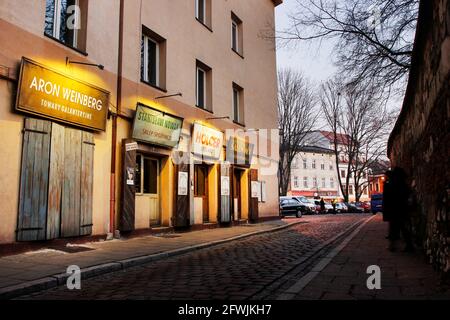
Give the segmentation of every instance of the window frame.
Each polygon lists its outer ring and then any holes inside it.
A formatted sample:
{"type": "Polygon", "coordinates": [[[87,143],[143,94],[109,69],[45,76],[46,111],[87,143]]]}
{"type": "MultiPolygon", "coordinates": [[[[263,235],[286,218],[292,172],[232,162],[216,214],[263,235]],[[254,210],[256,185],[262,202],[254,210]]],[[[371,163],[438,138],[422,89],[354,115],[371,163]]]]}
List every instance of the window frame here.
{"type": "Polygon", "coordinates": [[[141,75],[141,80],[144,82],[156,87],[160,88],[160,43],[148,35],[144,33],[143,32],[142,37],[142,38],[144,42],[144,46],[143,69],[143,75],[141,75]],[[154,85],[149,78],[148,70],[149,58],[149,50],[148,41],[154,42],[155,46],[155,70],[156,68],[155,77],[156,82],[154,85]]]}
{"type": "Polygon", "coordinates": [[[206,0],[199,0],[195,0],[195,18],[200,22],[205,25],[206,25],[206,0]],[[203,4],[203,8],[202,12],[203,16],[203,20],[200,18],[199,13],[200,12],[199,7],[199,2],[201,1],[203,4]]]}
{"type": "Polygon", "coordinates": [[[240,52],[239,43],[240,39],[239,38],[239,24],[233,19],[232,18],[231,25],[231,46],[232,50],[238,53],[240,52]]]}
{"type": "Polygon", "coordinates": [[[160,161],[156,158],[151,157],[147,156],[144,154],[139,153],[135,158],[140,157],[139,170],[140,168],[140,175],[139,188],[140,192],[135,191],[135,195],[142,196],[155,195],[159,195],[161,190],[160,189],[160,172],[161,170],[160,165],[160,161]],[[152,161],[155,161],[157,165],[157,174],[156,181],[157,193],[144,193],[144,180],[145,176],[144,167],[144,163],[145,159],[152,161]]]}
{"type": "MultiPolygon", "coordinates": [[[[62,44],[82,54],[87,56],[87,54],[81,49],[79,47],[78,41],[80,29],[73,29],[73,38],[72,43],[66,42],[60,38],[61,34],[61,17],[62,9],[61,0],[53,0],[54,2],[53,19],[52,24],[53,22],[53,29],[51,34],[46,33],[45,26],[45,16],[44,19],[44,35],[52,39],[57,41],[62,44]]],[[[76,10],[74,13],[76,15],[75,20],[81,24],[81,18],[79,15],[80,12],[76,10]]],[[[81,9],[80,0],[74,0],[77,7],[81,9]]],[[[45,10],[47,9],[45,5],[45,10]]]]}
{"type": "Polygon", "coordinates": [[[207,102],[206,104],[207,98],[207,92],[206,88],[207,84],[207,78],[206,80],[207,75],[207,71],[203,68],[202,67],[197,65],[196,68],[196,106],[202,109],[207,110],[207,102]],[[203,105],[199,105],[199,71],[203,73],[203,105]]]}

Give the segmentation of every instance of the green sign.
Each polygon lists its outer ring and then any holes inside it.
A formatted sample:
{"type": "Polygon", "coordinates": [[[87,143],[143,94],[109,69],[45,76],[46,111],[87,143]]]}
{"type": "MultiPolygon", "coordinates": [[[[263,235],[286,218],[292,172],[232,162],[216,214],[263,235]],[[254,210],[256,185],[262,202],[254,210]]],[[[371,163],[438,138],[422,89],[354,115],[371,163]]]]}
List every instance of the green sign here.
{"type": "Polygon", "coordinates": [[[178,144],[181,133],[183,123],[183,119],[146,106],[139,103],[137,106],[133,129],[133,139],[143,142],[173,148],[178,144]]]}

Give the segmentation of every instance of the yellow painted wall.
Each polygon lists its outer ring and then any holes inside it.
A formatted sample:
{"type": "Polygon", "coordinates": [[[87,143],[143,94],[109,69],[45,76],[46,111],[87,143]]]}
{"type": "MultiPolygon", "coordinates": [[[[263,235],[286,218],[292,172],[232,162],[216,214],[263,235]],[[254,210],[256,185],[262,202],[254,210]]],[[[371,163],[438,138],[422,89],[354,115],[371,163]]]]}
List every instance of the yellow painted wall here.
{"type": "Polygon", "coordinates": [[[217,164],[210,167],[208,178],[209,197],[208,201],[209,207],[209,222],[212,223],[216,223],[217,221],[218,209],[218,166],[217,164]]]}

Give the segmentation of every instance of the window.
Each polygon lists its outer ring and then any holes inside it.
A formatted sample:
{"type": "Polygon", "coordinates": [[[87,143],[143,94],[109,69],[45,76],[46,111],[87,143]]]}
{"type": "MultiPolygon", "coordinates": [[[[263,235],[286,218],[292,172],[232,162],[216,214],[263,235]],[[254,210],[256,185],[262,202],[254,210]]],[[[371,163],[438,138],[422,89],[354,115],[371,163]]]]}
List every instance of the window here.
{"type": "Polygon", "coordinates": [[[317,179],[315,176],[313,179],[313,187],[316,188],[318,187],[317,179]]]}
{"type": "Polygon", "coordinates": [[[305,188],[308,188],[308,177],[304,177],[303,180],[303,184],[305,188]]]}
{"type": "Polygon", "coordinates": [[[298,178],[296,175],[294,178],[294,188],[298,188],[299,187],[298,178]]]}
{"type": "Polygon", "coordinates": [[[322,178],[322,188],[326,188],[326,179],[324,178],[322,178]]]}
{"type": "Polygon", "coordinates": [[[197,20],[209,29],[211,29],[212,25],[211,24],[211,0],[195,0],[195,16],[197,20]]]}
{"type": "Polygon", "coordinates": [[[212,87],[211,81],[212,76],[211,75],[212,71],[208,66],[198,61],[197,60],[196,71],[196,105],[201,108],[207,110],[212,111],[212,91],[211,93],[212,87]]]}
{"type": "Polygon", "coordinates": [[[330,171],[334,170],[333,169],[333,164],[331,163],[330,162],[329,167],[330,171]]]}
{"type": "Polygon", "coordinates": [[[353,185],[349,185],[349,194],[353,195],[354,194],[353,189],[353,185]]]}
{"type": "Polygon", "coordinates": [[[341,170],[341,176],[342,178],[346,178],[346,175],[345,170],[341,170]]]}
{"type": "Polygon", "coordinates": [[[375,188],[376,192],[379,192],[380,188],[379,187],[379,183],[376,183],[375,188]]]}
{"type": "Polygon", "coordinates": [[[316,169],[316,160],[313,160],[312,163],[312,169],[316,169]]]}
{"type": "Polygon", "coordinates": [[[88,0],[46,0],[45,23],[44,34],[58,40],[67,45],[76,49],[84,51],[86,48],[87,4],[88,0]]]}
{"type": "Polygon", "coordinates": [[[159,89],[165,90],[165,72],[166,40],[152,31],[143,26],[141,46],[141,80],[146,83],[159,89]]]}
{"type": "Polygon", "coordinates": [[[241,56],[243,55],[243,37],[242,24],[242,20],[240,19],[232,12],[231,15],[231,47],[233,51],[237,53],[241,56]]]}
{"type": "Polygon", "coordinates": [[[158,183],[159,167],[158,160],[149,158],[137,154],[136,160],[135,183],[136,193],[141,194],[158,194],[158,183]]]}
{"type": "Polygon", "coordinates": [[[298,158],[294,158],[291,165],[292,169],[298,169],[298,158]]]}
{"type": "Polygon", "coordinates": [[[330,178],[330,188],[332,188],[333,190],[334,186],[334,178],[330,178]]]}
{"type": "Polygon", "coordinates": [[[321,166],[321,170],[325,170],[325,164],[322,163],[321,166]]]}
{"type": "Polygon", "coordinates": [[[206,189],[207,167],[199,165],[195,165],[194,172],[194,182],[195,180],[194,187],[194,196],[197,197],[201,197],[206,195],[206,189]]]}
{"type": "Polygon", "coordinates": [[[233,118],[234,122],[241,124],[245,123],[244,122],[244,91],[241,87],[234,83],[233,84],[233,118]]]}

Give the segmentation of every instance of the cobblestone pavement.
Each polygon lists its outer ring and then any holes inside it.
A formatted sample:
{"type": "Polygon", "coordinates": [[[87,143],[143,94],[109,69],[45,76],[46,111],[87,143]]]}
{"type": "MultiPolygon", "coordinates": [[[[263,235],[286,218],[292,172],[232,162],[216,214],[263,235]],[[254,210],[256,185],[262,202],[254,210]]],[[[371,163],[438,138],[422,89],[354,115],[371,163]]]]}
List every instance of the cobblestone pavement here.
{"type": "Polygon", "coordinates": [[[297,265],[299,258],[306,255],[325,242],[359,221],[367,219],[367,215],[348,215],[305,216],[300,219],[303,223],[275,233],[264,234],[175,257],[82,281],[80,290],[69,291],[65,286],[24,297],[22,299],[66,299],[70,300],[83,299],[237,299],[265,298],[261,294],[275,282],[280,280],[297,265]]]}

